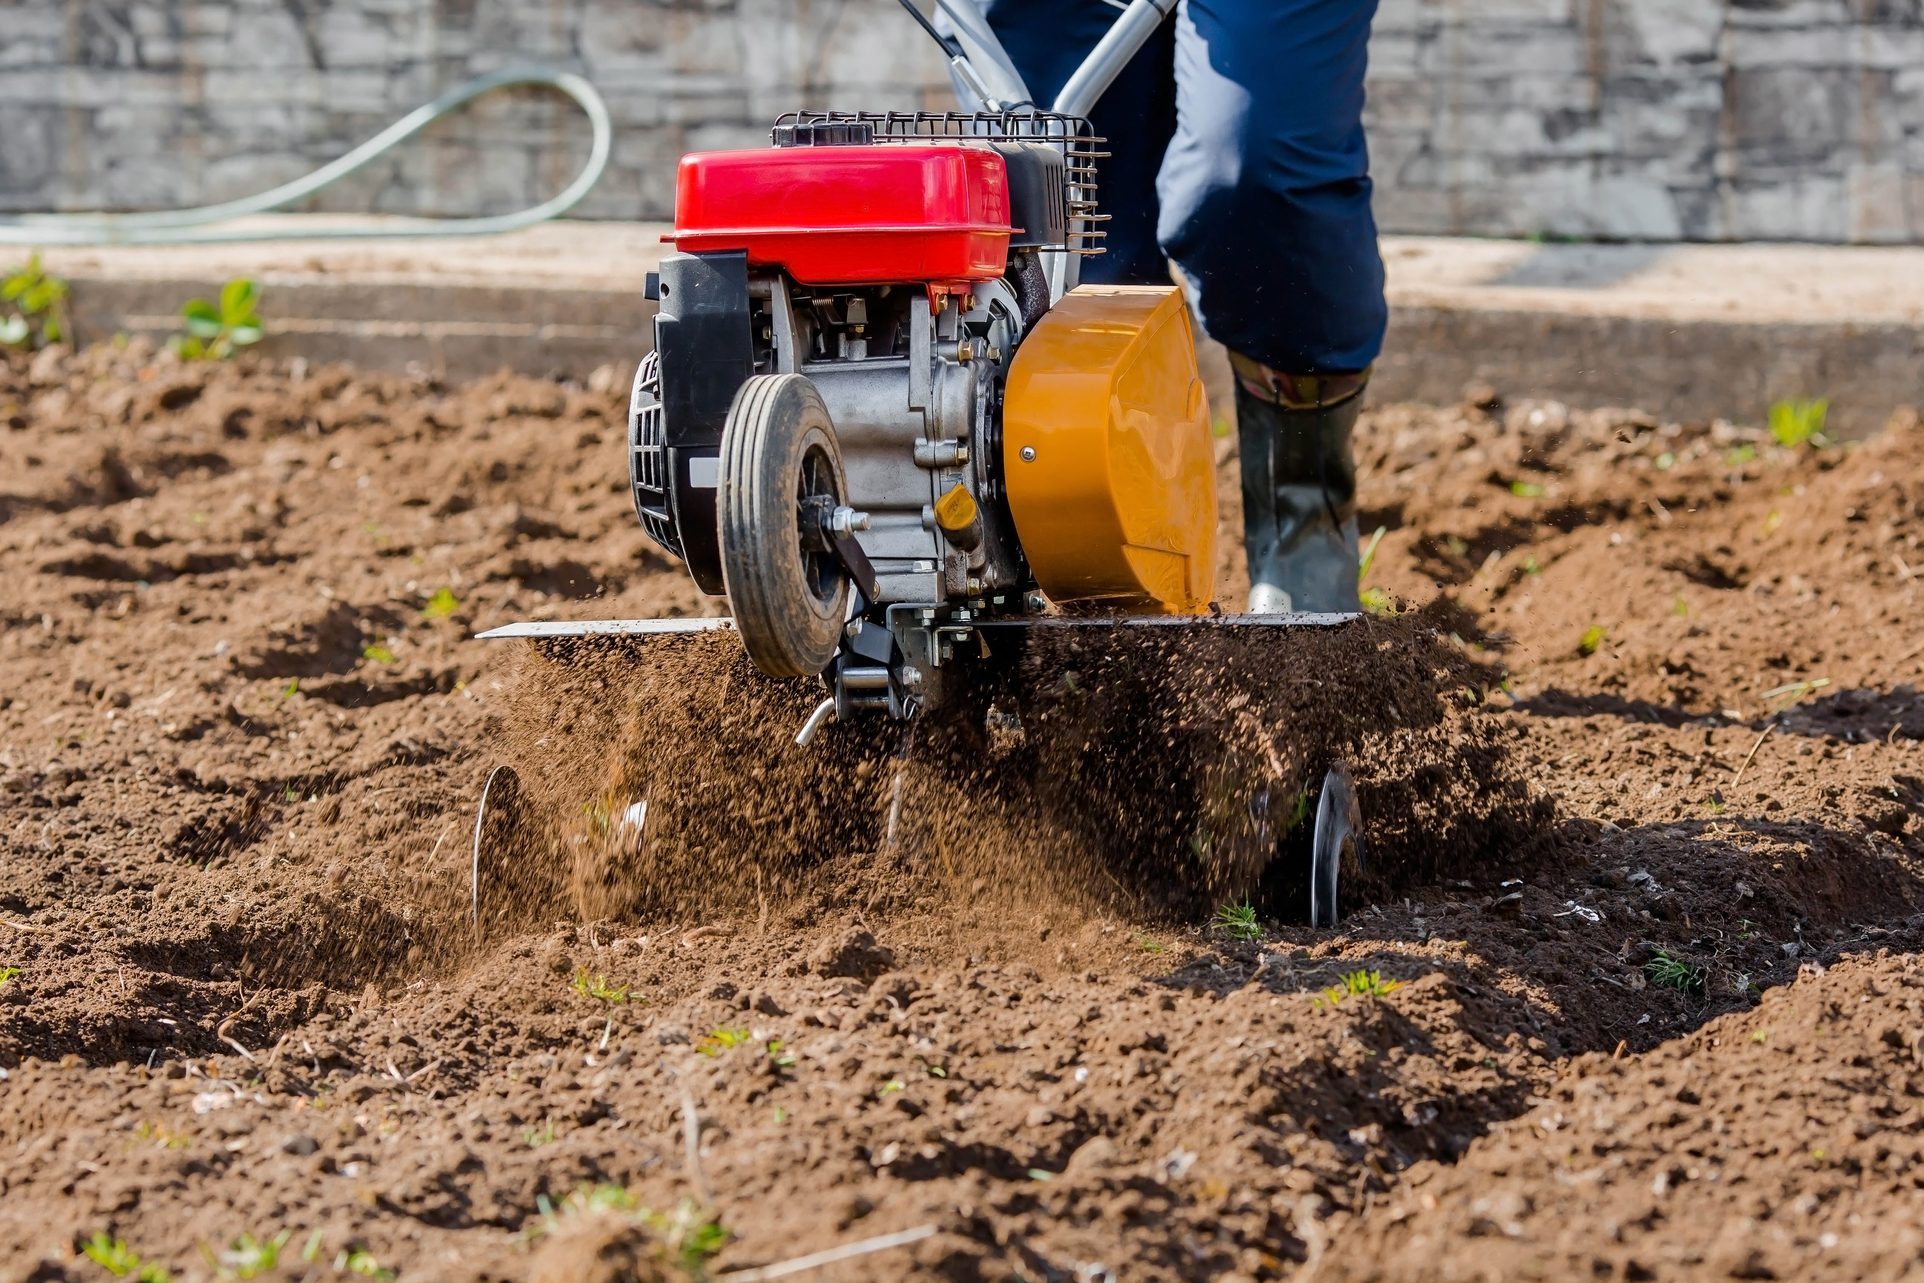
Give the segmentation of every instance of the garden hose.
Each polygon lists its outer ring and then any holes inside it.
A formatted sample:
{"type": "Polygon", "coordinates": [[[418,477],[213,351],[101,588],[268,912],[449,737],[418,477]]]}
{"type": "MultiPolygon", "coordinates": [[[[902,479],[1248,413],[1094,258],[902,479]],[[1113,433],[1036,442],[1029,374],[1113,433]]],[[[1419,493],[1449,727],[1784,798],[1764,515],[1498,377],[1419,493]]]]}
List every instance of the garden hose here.
{"type": "Polygon", "coordinates": [[[21,246],[195,244],[289,240],[450,237],[505,233],[559,217],[584,199],[606,170],[613,133],[606,102],[588,81],[579,75],[536,68],[508,68],[476,77],[421,106],[343,156],[301,178],[250,197],[180,210],[122,214],[28,214],[0,217],[0,244],[21,246]],[[295,230],[256,227],[226,228],[212,225],[293,205],[356,172],[435,122],[491,91],[526,86],[551,88],[570,98],[588,117],[593,133],[589,158],[566,188],[545,202],[507,214],[460,218],[396,219],[391,222],[305,227],[295,230]]]}

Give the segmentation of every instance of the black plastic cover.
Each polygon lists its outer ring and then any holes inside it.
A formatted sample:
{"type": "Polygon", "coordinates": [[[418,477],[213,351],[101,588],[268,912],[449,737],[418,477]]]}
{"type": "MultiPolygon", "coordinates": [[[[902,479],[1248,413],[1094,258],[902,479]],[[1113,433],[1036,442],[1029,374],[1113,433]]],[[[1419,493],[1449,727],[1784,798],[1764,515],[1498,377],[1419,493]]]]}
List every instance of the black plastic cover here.
{"type": "Polygon", "coordinates": [[[1055,144],[1009,141],[990,144],[1006,161],[1009,183],[1011,226],[1016,229],[1010,243],[1012,248],[1064,246],[1067,242],[1065,174],[1065,162],[1061,151],[1055,144]]]}
{"type": "Polygon", "coordinates": [[[746,252],[670,255],[661,262],[656,333],[664,441],[667,448],[670,498],[681,553],[699,587],[710,594],[723,591],[715,504],[723,424],[737,392],[754,372],[746,252]]]}
{"type": "Polygon", "coordinates": [[[670,255],[660,263],[659,310],[655,321],[665,443],[669,448],[719,447],[724,421],[737,390],[754,373],[746,251],[670,255]]]}

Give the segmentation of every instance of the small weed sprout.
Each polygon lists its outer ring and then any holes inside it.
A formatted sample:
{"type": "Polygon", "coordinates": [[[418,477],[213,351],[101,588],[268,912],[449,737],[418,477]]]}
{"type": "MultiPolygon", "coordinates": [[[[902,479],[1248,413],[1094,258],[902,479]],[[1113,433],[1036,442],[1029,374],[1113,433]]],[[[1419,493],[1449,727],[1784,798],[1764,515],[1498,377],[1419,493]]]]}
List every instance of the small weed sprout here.
{"type": "Polygon", "coordinates": [[[1706,978],[1703,970],[1660,948],[1644,965],[1645,972],[1653,984],[1687,994],[1703,992],[1706,978]]]}
{"type": "Polygon", "coordinates": [[[1328,987],[1312,999],[1314,1005],[1334,1007],[1351,998],[1382,998],[1402,987],[1404,982],[1394,979],[1385,979],[1378,970],[1359,970],[1342,974],[1337,984],[1328,987]]]}
{"type": "Polygon", "coordinates": [[[683,1199],[673,1213],[659,1213],[639,1204],[631,1192],[622,1186],[605,1183],[593,1186],[583,1185],[565,1197],[558,1207],[544,1194],[537,1197],[539,1220],[523,1233],[530,1240],[558,1232],[574,1220],[593,1215],[606,1215],[646,1229],[660,1241],[665,1258],[693,1280],[706,1278],[708,1262],[728,1243],[730,1232],[711,1214],[692,1199],[683,1199]]]}
{"type": "Polygon", "coordinates": [[[1607,636],[1605,628],[1601,625],[1590,625],[1580,636],[1577,648],[1579,654],[1586,657],[1596,654],[1601,648],[1607,636]]]}
{"type": "Polygon", "coordinates": [[[1219,934],[1241,942],[1259,941],[1263,934],[1253,903],[1246,900],[1239,904],[1226,904],[1217,910],[1211,922],[1211,928],[1219,934]]]}
{"type": "Polygon", "coordinates": [[[631,998],[630,987],[613,985],[604,974],[591,975],[586,968],[579,968],[572,982],[573,989],[582,996],[596,999],[609,1004],[628,1003],[631,998]]]}
{"type": "Polygon", "coordinates": [[[209,1264],[222,1279],[250,1280],[278,1269],[280,1253],[292,1238],[292,1230],[284,1230],[267,1240],[257,1240],[249,1233],[243,1232],[225,1249],[216,1253],[203,1244],[202,1251],[209,1264]]]}
{"type": "Polygon", "coordinates": [[[1772,712],[1777,713],[1808,696],[1831,686],[1833,682],[1828,678],[1815,678],[1782,685],[1762,692],[1761,699],[1775,702],[1772,712]]]}
{"type": "Polygon", "coordinates": [[[1290,832],[1309,818],[1311,807],[1311,790],[1306,786],[1297,791],[1292,803],[1290,815],[1284,829],[1285,832],[1290,832]]]}
{"type": "Polygon", "coordinates": [[[333,1263],[336,1272],[352,1274],[389,1283],[397,1277],[394,1270],[381,1266],[376,1258],[363,1246],[351,1245],[337,1255],[333,1263]]]}
{"type": "Polygon", "coordinates": [[[1826,397],[1812,400],[1783,400],[1771,405],[1768,417],[1768,429],[1773,439],[1781,446],[1792,450],[1807,445],[1820,448],[1831,443],[1825,432],[1830,402],[1826,397]]]}
{"type": "Polygon", "coordinates": [[[97,1231],[80,1246],[82,1254],[115,1277],[132,1279],[139,1283],[170,1283],[170,1273],[162,1266],[145,1262],[124,1240],[101,1231],[97,1231]]]}
{"type": "Polygon", "coordinates": [[[6,966],[0,966],[0,989],[4,987],[23,974],[22,968],[11,965],[6,966]]]}
{"type": "Polygon", "coordinates": [[[376,664],[387,665],[397,662],[397,655],[389,646],[379,643],[371,643],[363,648],[362,655],[363,659],[376,664]]]}
{"type": "Polygon", "coordinates": [[[41,257],[37,252],[30,256],[27,263],[0,278],[0,300],[12,305],[12,313],[0,319],[0,346],[39,347],[62,342],[69,334],[66,305],[69,289],[67,281],[44,270],[41,257]]]}
{"type": "Polygon", "coordinates": [[[1542,498],[1546,491],[1541,484],[1519,480],[1515,480],[1510,483],[1509,489],[1514,496],[1529,499],[1542,498]]]}
{"type": "Polygon", "coordinates": [[[556,1140],[558,1133],[553,1123],[548,1123],[537,1129],[525,1129],[522,1136],[524,1143],[530,1148],[539,1148],[556,1140]]]}
{"type": "Polygon", "coordinates": [[[1387,532],[1387,527],[1379,526],[1372,534],[1359,559],[1358,581],[1360,602],[1365,611],[1375,616],[1389,616],[1397,613],[1392,599],[1385,589],[1363,586],[1371,570],[1381,542],[1387,532]]]}
{"type": "Polygon", "coordinates": [[[711,1031],[696,1041],[695,1050],[700,1054],[711,1058],[718,1056],[723,1052],[748,1043],[751,1037],[749,1029],[738,1027],[722,1027],[711,1031]]]}
{"type": "Polygon", "coordinates": [[[186,1147],[190,1143],[186,1136],[169,1128],[163,1124],[145,1121],[136,1126],[134,1134],[138,1141],[150,1143],[156,1147],[169,1150],[178,1150],[186,1147]]]}
{"type": "Polygon", "coordinates": [[[227,360],[239,350],[259,342],[265,333],[256,309],[260,292],[257,283],[248,277],[232,278],[223,285],[215,302],[199,298],[189,300],[180,310],[185,332],[172,340],[173,350],[184,360],[227,360]]]}
{"type": "Polygon", "coordinates": [[[420,610],[422,618],[430,621],[444,619],[453,615],[459,610],[460,604],[459,600],[449,587],[443,586],[435,591],[420,610]]]}

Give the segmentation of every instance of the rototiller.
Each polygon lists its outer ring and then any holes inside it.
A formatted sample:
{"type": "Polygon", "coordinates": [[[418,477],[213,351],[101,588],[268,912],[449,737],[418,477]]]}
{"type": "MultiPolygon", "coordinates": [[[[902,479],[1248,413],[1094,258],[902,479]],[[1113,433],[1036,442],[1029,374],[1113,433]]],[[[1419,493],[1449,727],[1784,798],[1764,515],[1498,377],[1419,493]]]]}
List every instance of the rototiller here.
{"type": "MultiPolygon", "coordinates": [[[[791,112],[775,124],[769,148],[687,154],[679,164],[672,246],[647,290],[658,305],[654,350],[641,361],[629,409],[628,453],[635,508],[650,538],[682,560],[703,591],[727,596],[733,619],[516,623],[483,636],[545,638],[735,628],[753,664],[773,678],[821,678],[827,693],[796,737],[805,745],[826,721],[873,711],[904,719],[952,699],[1001,640],[1028,628],[1336,626],[1352,615],[1231,616],[1212,612],[1218,523],[1212,432],[1189,313],[1178,288],[1077,285],[1082,257],[1101,252],[1096,170],[1103,153],[1084,114],[1169,12],[1175,0],[1134,0],[1048,111],[1036,109],[980,13],[963,0],[940,0],[951,31],[941,32],[904,4],[945,47],[965,110],[946,113],[791,112]]],[[[1341,842],[1353,804],[1343,786],[1322,790],[1329,832],[1341,842]]]]}

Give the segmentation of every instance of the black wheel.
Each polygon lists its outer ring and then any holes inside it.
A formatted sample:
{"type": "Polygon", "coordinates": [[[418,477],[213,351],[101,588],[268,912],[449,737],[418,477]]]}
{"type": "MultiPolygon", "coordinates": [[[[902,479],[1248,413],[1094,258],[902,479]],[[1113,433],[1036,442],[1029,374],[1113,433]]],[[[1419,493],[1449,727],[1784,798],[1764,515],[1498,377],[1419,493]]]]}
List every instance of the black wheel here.
{"type": "Polygon", "coordinates": [[[830,545],[820,536],[820,509],[845,503],[846,483],[839,447],[829,415],[814,384],[800,374],[754,375],[737,393],[724,426],[718,498],[718,517],[724,585],[746,653],[761,671],[775,677],[813,676],[827,667],[836,653],[848,611],[849,583],[830,545]]]}

